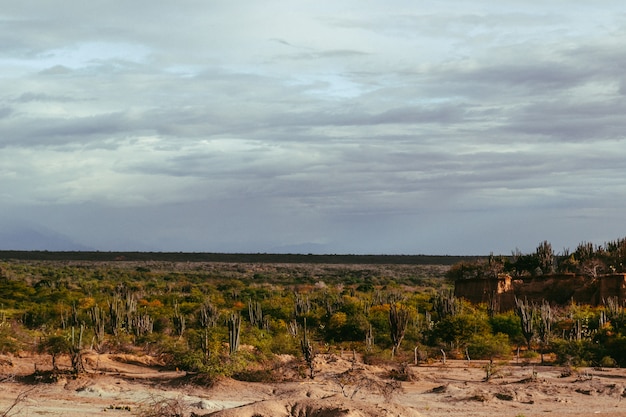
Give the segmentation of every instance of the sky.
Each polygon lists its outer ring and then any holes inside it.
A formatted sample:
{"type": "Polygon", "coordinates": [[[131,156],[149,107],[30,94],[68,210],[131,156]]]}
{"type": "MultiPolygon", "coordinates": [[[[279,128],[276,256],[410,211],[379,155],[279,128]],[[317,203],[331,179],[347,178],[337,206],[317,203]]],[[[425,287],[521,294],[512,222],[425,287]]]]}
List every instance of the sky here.
{"type": "Polygon", "coordinates": [[[0,10],[0,249],[205,252],[482,255],[532,251],[546,239],[558,253],[584,242],[599,244],[626,236],[626,70],[626,6],[622,1],[459,1],[282,0],[248,1],[224,0],[131,1],[30,0],[5,2],[0,10]]]}

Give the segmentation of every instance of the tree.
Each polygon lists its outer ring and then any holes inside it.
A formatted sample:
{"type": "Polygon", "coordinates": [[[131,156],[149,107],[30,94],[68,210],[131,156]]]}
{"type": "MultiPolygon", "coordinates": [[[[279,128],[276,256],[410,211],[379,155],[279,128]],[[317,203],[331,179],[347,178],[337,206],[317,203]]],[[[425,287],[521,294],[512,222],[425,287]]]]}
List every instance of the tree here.
{"type": "Polygon", "coordinates": [[[54,371],[58,370],[57,361],[58,356],[65,354],[69,354],[71,345],[69,340],[66,336],[58,335],[51,335],[44,340],[39,346],[40,353],[45,353],[51,355],[52,359],[52,366],[54,371]]]}
{"type": "Polygon", "coordinates": [[[454,348],[460,349],[467,346],[475,336],[484,337],[491,334],[491,330],[487,316],[484,312],[478,311],[469,311],[465,313],[449,316],[444,319],[437,322],[430,334],[430,340],[432,344],[441,343],[445,343],[454,348]]]}
{"type": "Polygon", "coordinates": [[[496,314],[488,318],[494,335],[500,333],[507,335],[511,342],[517,344],[524,344],[526,341],[523,335],[519,318],[514,311],[507,311],[507,312],[496,314]]]}

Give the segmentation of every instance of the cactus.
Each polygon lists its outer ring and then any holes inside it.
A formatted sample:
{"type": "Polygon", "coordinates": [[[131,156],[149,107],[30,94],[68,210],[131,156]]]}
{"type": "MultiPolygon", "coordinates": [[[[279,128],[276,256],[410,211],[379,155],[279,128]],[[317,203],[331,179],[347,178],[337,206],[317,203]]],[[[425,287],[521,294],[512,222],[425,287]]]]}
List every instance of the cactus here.
{"type": "Polygon", "coordinates": [[[315,353],[311,344],[308,338],[308,334],[306,324],[306,318],[304,319],[303,338],[301,341],[301,349],[306,363],[309,369],[309,375],[312,380],[314,377],[314,363],[315,353]]]}
{"type": "Polygon", "coordinates": [[[241,316],[238,314],[232,314],[228,323],[229,333],[229,351],[231,356],[238,351],[239,347],[240,336],[241,324],[241,316]]]}
{"type": "Polygon", "coordinates": [[[177,301],[174,306],[174,314],[172,318],[174,329],[177,335],[182,339],[185,329],[186,331],[186,320],[184,315],[180,313],[179,305],[177,301]]]}
{"type": "Polygon", "coordinates": [[[618,297],[614,296],[615,297],[609,297],[603,301],[604,307],[604,311],[606,314],[606,318],[611,324],[614,330],[617,332],[620,330],[621,325],[624,320],[624,310],[622,306],[619,301],[618,297]]]}
{"type": "Polygon", "coordinates": [[[424,328],[427,330],[432,330],[434,327],[434,321],[432,320],[432,316],[430,312],[429,311],[425,311],[424,316],[424,328]]]}
{"type": "Polygon", "coordinates": [[[288,332],[292,337],[296,337],[298,334],[298,325],[296,320],[295,319],[293,320],[287,324],[287,328],[288,332]]]}
{"type": "Polygon", "coordinates": [[[394,303],[395,304],[391,304],[389,313],[390,333],[393,345],[392,348],[392,357],[395,356],[405,335],[409,319],[409,313],[407,309],[403,307],[398,308],[398,305],[394,303]]]}
{"type": "Polygon", "coordinates": [[[75,329],[73,326],[71,330],[70,348],[70,356],[72,369],[75,374],[83,373],[85,371],[83,362],[82,351],[82,341],[84,330],[84,324],[81,324],[78,336],[77,338],[75,334],[75,329]]]}
{"type": "Polygon", "coordinates": [[[323,301],[326,312],[327,317],[331,316],[340,308],[343,303],[343,299],[339,297],[337,293],[331,292],[326,290],[323,295],[323,301]]]}
{"type": "Polygon", "coordinates": [[[552,310],[548,302],[544,300],[538,310],[539,316],[538,336],[541,343],[541,363],[545,362],[544,361],[544,351],[546,346],[550,343],[550,339],[552,327],[553,321],[554,323],[553,317],[552,310]]]}
{"type": "Polygon", "coordinates": [[[154,324],[154,321],[148,313],[144,311],[144,314],[137,314],[133,316],[132,321],[132,325],[133,333],[138,337],[146,335],[152,333],[154,324]]]}
{"type": "Polygon", "coordinates": [[[299,294],[300,293],[294,293],[295,297],[294,302],[294,309],[295,317],[300,317],[305,315],[309,313],[311,309],[311,304],[308,296],[299,294]]]}
{"type": "Polygon", "coordinates": [[[219,312],[218,308],[213,305],[209,300],[206,300],[200,308],[199,315],[199,322],[202,328],[210,328],[215,327],[219,318],[219,312]]]}
{"type": "Polygon", "coordinates": [[[534,306],[529,303],[527,299],[523,301],[517,298],[515,298],[516,309],[514,310],[520,319],[522,329],[522,333],[526,340],[528,349],[530,349],[532,340],[535,334],[535,328],[534,324],[535,310],[534,306]]]}
{"type": "Polygon", "coordinates": [[[447,292],[443,291],[437,294],[432,300],[433,304],[433,310],[437,312],[439,321],[443,319],[450,316],[456,316],[462,312],[462,305],[459,299],[455,297],[452,291],[447,292]]]}
{"type": "Polygon", "coordinates": [[[374,344],[374,342],[373,329],[371,324],[369,324],[368,330],[366,334],[366,338],[365,340],[366,346],[366,350],[367,352],[371,352],[373,348],[374,344]]]}
{"type": "Polygon", "coordinates": [[[71,308],[71,322],[72,326],[76,326],[79,325],[78,312],[75,301],[74,303],[73,301],[71,308]]]}
{"type": "Polygon", "coordinates": [[[109,310],[109,317],[110,333],[117,336],[119,331],[121,327],[121,321],[120,310],[121,310],[119,298],[117,295],[114,295],[113,299],[108,302],[109,310]]]}
{"type": "Polygon", "coordinates": [[[248,307],[249,316],[250,324],[261,329],[265,326],[262,308],[261,303],[257,301],[253,302],[252,300],[249,300],[248,307]]]}
{"type": "Polygon", "coordinates": [[[201,340],[201,349],[204,354],[205,360],[209,359],[211,354],[210,347],[208,332],[208,328],[204,327],[204,334],[202,339],[201,340]]]}
{"type": "Polygon", "coordinates": [[[91,309],[89,313],[91,317],[95,339],[97,344],[100,345],[104,341],[105,335],[106,315],[104,310],[102,310],[96,303],[91,309]]]}

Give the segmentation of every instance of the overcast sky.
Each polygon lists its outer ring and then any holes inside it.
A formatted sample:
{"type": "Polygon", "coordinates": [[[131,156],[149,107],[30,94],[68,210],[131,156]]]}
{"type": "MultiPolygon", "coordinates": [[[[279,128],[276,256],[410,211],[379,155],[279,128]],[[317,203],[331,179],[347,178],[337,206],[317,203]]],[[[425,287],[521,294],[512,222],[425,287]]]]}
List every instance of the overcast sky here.
{"type": "Polygon", "coordinates": [[[622,1],[384,1],[263,1],[179,0],[175,1],[33,0],[3,2],[0,15],[0,249],[68,249],[241,252],[472,254],[531,252],[544,239],[558,252],[584,241],[599,243],[626,236],[626,7],[622,1]]]}

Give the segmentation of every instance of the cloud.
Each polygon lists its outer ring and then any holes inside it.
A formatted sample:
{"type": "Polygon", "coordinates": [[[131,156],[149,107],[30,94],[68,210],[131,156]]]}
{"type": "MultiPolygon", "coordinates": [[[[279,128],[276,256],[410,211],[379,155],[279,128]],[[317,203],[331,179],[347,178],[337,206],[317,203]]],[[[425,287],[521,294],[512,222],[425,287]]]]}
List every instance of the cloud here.
{"type": "Polygon", "coordinates": [[[310,248],[335,252],[455,253],[504,251],[554,237],[566,243],[578,229],[581,240],[616,232],[604,223],[620,218],[613,208],[624,204],[615,194],[622,192],[625,97],[625,17],[616,1],[601,8],[591,5],[505,3],[433,3],[319,2],[295,7],[281,0],[238,7],[228,2],[183,1],[173,5],[137,1],[121,10],[105,0],[59,8],[55,2],[12,3],[3,10],[0,61],[4,76],[0,81],[0,193],[4,206],[26,223],[36,223],[89,248],[134,247],[175,250],[270,250],[274,248],[310,248]],[[512,223],[522,230],[508,236],[512,223]],[[517,233],[524,243],[512,242],[517,233]]]}

